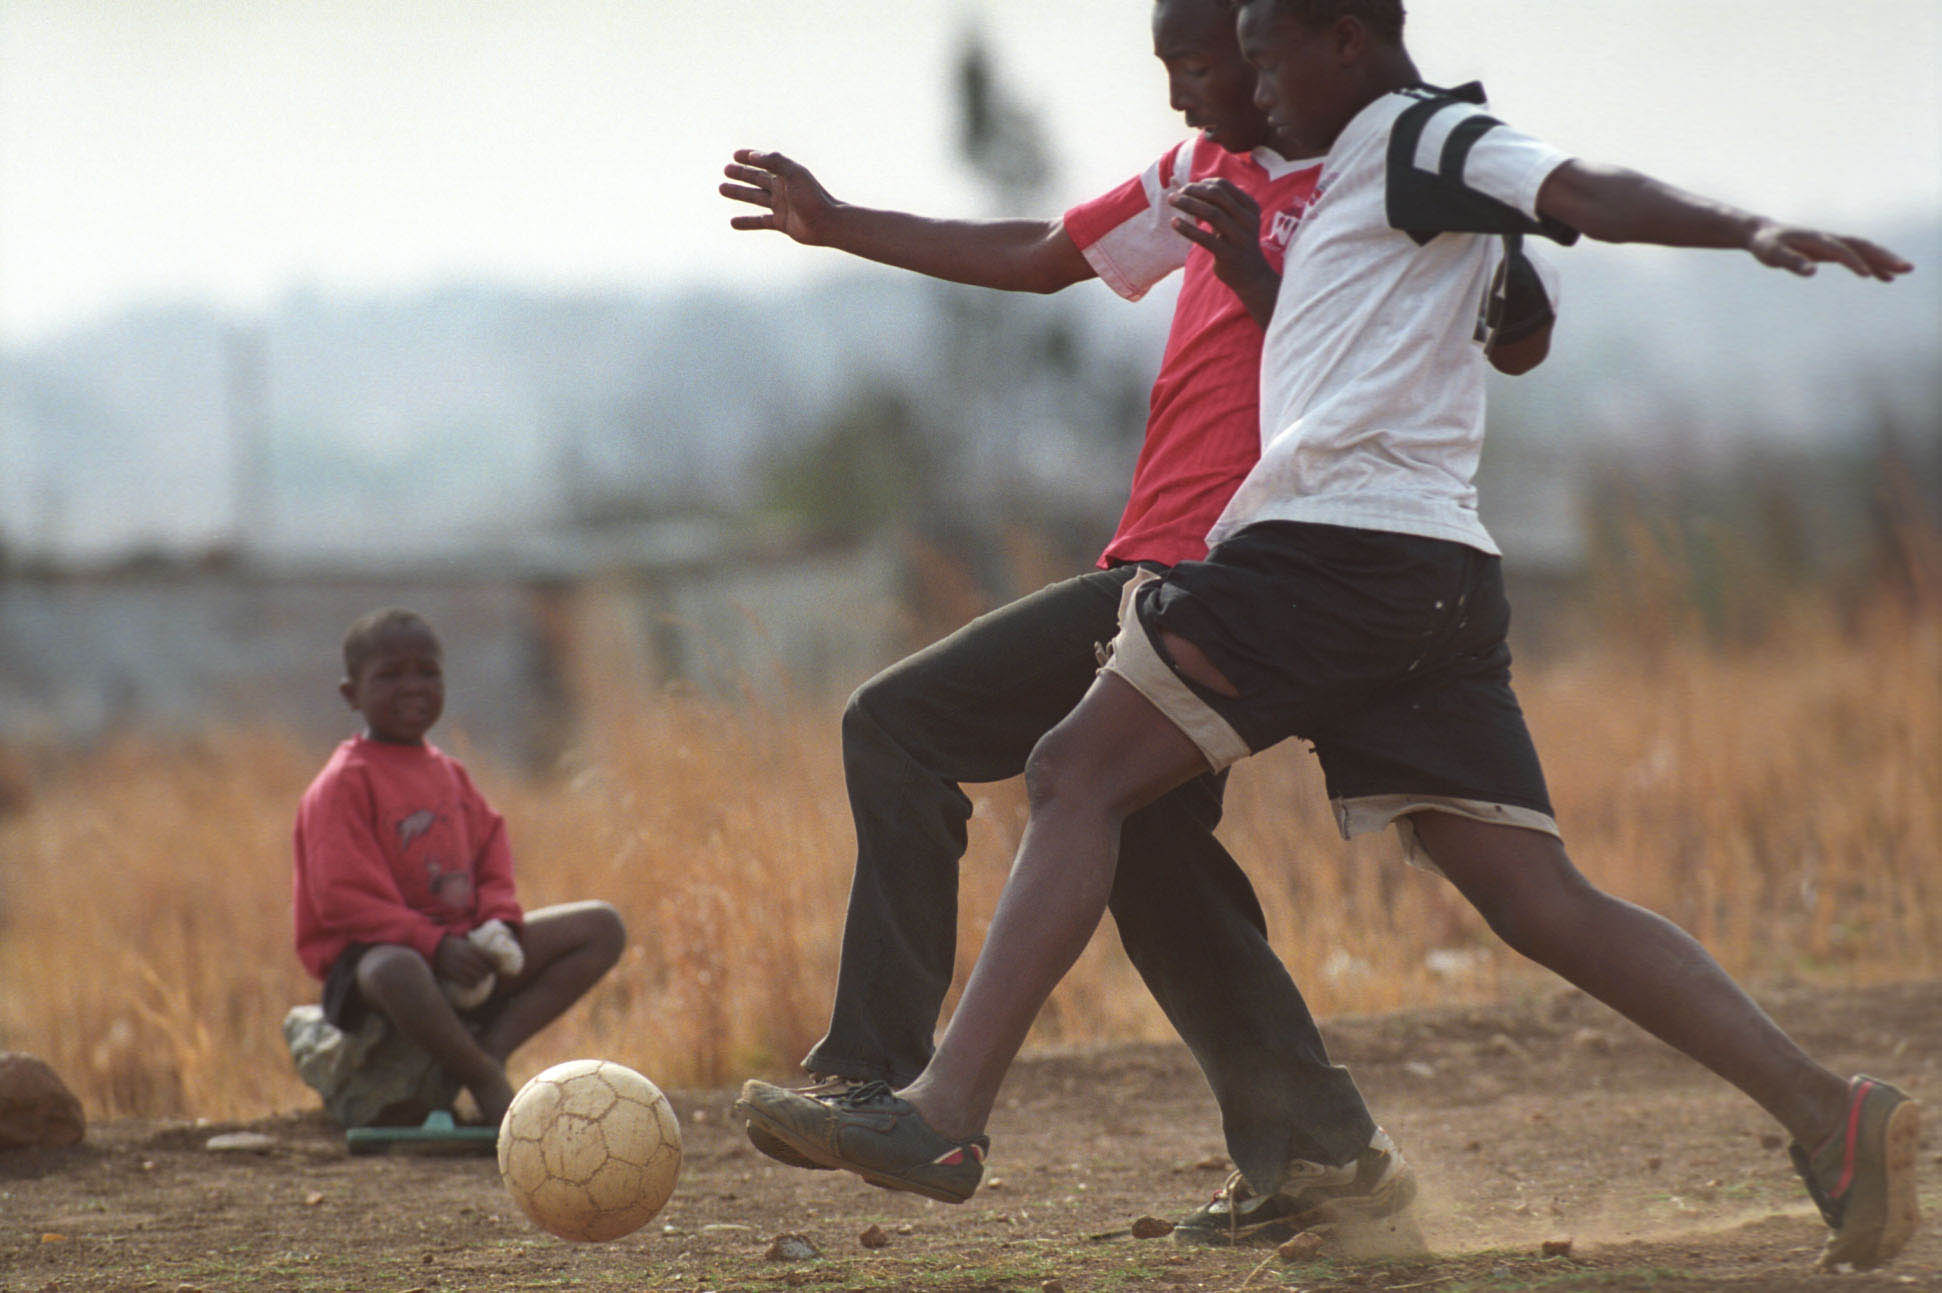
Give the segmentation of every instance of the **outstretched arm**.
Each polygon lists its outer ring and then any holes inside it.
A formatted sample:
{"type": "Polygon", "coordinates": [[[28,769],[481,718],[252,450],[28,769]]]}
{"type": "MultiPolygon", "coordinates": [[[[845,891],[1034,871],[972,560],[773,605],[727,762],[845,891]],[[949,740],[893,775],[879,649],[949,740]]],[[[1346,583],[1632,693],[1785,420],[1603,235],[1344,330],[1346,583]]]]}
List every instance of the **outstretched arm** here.
{"type": "Polygon", "coordinates": [[[731,182],[718,186],[723,196],[764,209],[762,213],[736,216],[729,221],[736,230],[777,230],[806,245],[827,245],[871,260],[950,281],[997,289],[1049,293],[1094,276],[1094,271],[1057,219],[976,221],[932,219],[908,213],[855,206],[833,199],[807,168],[780,153],[743,149],[723,171],[731,182]]]}
{"type": "Polygon", "coordinates": [[[1574,160],[1557,168],[1543,183],[1536,202],[1538,213],[1562,221],[1589,237],[1606,242],[1641,242],[1680,247],[1745,249],[1766,265],[1810,277],[1819,262],[1841,263],[1860,276],[1887,281],[1914,268],[1908,261],[1869,241],[1780,223],[1709,199],[1687,193],[1637,172],[1574,160]]]}

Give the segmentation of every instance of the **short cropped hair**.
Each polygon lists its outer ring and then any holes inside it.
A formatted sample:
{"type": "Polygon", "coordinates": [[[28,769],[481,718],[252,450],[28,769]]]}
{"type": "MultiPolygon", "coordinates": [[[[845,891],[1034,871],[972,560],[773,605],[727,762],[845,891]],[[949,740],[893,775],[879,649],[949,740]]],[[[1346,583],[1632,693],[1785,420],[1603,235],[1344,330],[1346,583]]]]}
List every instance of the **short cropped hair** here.
{"type": "Polygon", "coordinates": [[[377,649],[379,641],[388,634],[400,631],[422,632],[436,644],[438,640],[425,619],[417,613],[403,608],[391,607],[371,611],[361,616],[347,629],[342,642],[342,651],[346,677],[355,682],[363,665],[377,649]]]}
{"type": "MultiPolygon", "coordinates": [[[[1406,15],[1403,0],[1271,0],[1275,8],[1311,29],[1324,27],[1343,17],[1355,17],[1380,39],[1393,44],[1401,43],[1406,15]]],[[[1230,7],[1238,10],[1249,0],[1229,0],[1230,7]]]]}

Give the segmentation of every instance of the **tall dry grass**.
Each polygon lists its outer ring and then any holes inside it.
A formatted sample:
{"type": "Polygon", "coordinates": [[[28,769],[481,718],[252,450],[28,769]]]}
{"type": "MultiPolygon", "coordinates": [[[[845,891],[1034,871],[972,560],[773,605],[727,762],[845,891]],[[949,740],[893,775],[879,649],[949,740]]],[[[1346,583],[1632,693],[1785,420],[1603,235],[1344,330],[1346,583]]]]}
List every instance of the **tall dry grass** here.
{"type": "MultiPolygon", "coordinates": [[[[1933,601],[1883,594],[1854,605],[1813,597],[1778,615],[1760,642],[1722,647],[1676,623],[1595,634],[1585,648],[1522,668],[1519,683],[1574,858],[1600,884],[1678,919],[1746,980],[1858,981],[1937,974],[1942,894],[1942,621],[1933,601]]],[[[562,774],[535,782],[471,759],[482,785],[510,819],[525,902],[606,896],[624,911],[633,937],[623,964],[577,1010],[516,1057],[514,1078],[576,1054],[614,1057],[673,1085],[718,1084],[790,1065],[820,1033],[836,965],[852,850],[832,712],[635,691],[615,680],[642,675],[628,620],[592,596],[580,607],[582,738],[562,774]]],[[[287,1007],[316,995],[292,957],[289,930],[289,829],[294,801],[326,753],[271,731],[216,731],[189,742],[130,738],[34,772],[22,807],[0,823],[0,1046],[41,1054],[75,1087],[93,1115],[249,1116],[313,1103],[291,1071],[278,1026],[287,1007]]],[[[1278,946],[1322,1015],[1498,997],[1550,982],[1503,951],[1447,885],[1401,866],[1391,835],[1345,845],[1335,835],[1312,757],[1293,743],[1241,767],[1232,780],[1224,837],[1257,882],[1278,946]]],[[[1168,1034],[1107,932],[1086,955],[1041,1018],[1036,1043],[1168,1034]]],[[[973,955],[1025,817],[1016,786],[978,787],[961,916],[961,970],[973,955]]]]}

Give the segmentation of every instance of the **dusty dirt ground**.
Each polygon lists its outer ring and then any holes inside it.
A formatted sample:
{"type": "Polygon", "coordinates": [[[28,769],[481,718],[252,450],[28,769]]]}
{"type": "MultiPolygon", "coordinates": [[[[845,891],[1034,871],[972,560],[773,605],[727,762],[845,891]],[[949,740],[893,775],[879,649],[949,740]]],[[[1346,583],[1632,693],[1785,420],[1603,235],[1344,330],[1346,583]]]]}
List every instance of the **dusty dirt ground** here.
{"type": "MultiPolygon", "coordinates": [[[[1898,1261],[1879,1273],[1837,1275],[1812,1271],[1823,1229],[1786,1163],[1778,1132],[1742,1097],[1585,999],[1568,993],[1519,1005],[1336,1020],[1327,1035],[1422,1178],[1419,1220],[1428,1254],[1361,1257],[1330,1251],[1288,1263],[1265,1251],[1188,1248],[1127,1233],[1137,1217],[1177,1215],[1212,1193],[1226,1172],[1211,1100],[1181,1047],[1123,1046],[1029,1058],[1014,1073],[991,1129],[995,1148],[985,1189],[959,1208],[877,1190],[848,1175],[790,1170],[757,1155],[728,1116],[732,1091],[671,1092],[684,1126],[686,1165],[670,1205],[637,1234],[603,1245],[570,1245],[535,1230],[509,1202],[490,1158],[347,1157],[340,1136],[317,1115],[250,1124],[277,1142],[263,1153],[212,1154],[204,1142],[235,1125],[125,1122],[96,1126],[76,1149],[0,1155],[0,1287],[9,1290],[385,1290],[395,1293],[491,1289],[677,1290],[921,1288],[939,1290],[1300,1290],[1310,1293],[1516,1289],[1810,1290],[1942,1289],[1942,1228],[1930,1220],[1898,1261]],[[764,1256],[781,1232],[806,1234],[822,1255],[792,1262],[764,1256]],[[867,1250],[859,1236],[875,1225],[889,1243],[867,1250]],[[1570,1240],[1568,1255],[1540,1256],[1545,1241],[1570,1240]]],[[[1761,999],[1812,1052],[1846,1071],[1863,1069],[1942,1102],[1942,983],[1847,991],[1771,990],[1761,999]]],[[[1930,1131],[1921,1154],[1923,1211],[1942,1212],[1942,1136],[1930,1131]]]]}

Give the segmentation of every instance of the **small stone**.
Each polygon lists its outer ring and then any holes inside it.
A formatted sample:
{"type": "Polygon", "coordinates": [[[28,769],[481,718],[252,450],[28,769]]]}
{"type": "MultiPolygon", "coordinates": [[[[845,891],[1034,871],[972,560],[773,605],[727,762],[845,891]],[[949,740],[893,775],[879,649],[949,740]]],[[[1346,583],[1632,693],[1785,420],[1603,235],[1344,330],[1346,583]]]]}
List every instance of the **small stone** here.
{"type": "Polygon", "coordinates": [[[1132,1237],[1140,1239],[1149,1239],[1162,1237],[1172,1232],[1175,1228],[1174,1223],[1147,1215],[1143,1215],[1133,1221],[1131,1228],[1132,1237]]]}
{"type": "Polygon", "coordinates": [[[994,1176],[983,1184],[983,1188],[988,1191],[1001,1191],[1007,1188],[1007,1184],[1004,1178],[994,1176]]]}
{"type": "Polygon", "coordinates": [[[1572,1038],[1573,1044],[1580,1049],[1601,1053],[1608,1053],[1612,1048],[1612,1040],[1608,1034],[1594,1028],[1586,1027],[1576,1031],[1572,1038]]]}
{"type": "Polygon", "coordinates": [[[1645,1165],[1647,1170],[1656,1172],[1662,1168],[1663,1160],[1660,1156],[1654,1155],[1647,1157],[1645,1165]]]}
{"type": "Polygon", "coordinates": [[[1521,1060],[1530,1058],[1528,1049],[1507,1034],[1501,1032],[1492,1036],[1486,1044],[1486,1049],[1494,1053],[1521,1060]]]}
{"type": "Polygon", "coordinates": [[[1411,1060],[1404,1063],[1405,1071],[1416,1077],[1426,1080],[1433,1079],[1437,1076],[1438,1071],[1435,1065],[1419,1060],[1411,1060]]]}
{"type": "Polygon", "coordinates": [[[1523,1216],[1531,1214],[1531,1207],[1528,1202],[1520,1201],[1512,1206],[1511,1211],[1516,1215],[1523,1216]]]}
{"type": "Polygon", "coordinates": [[[705,1108],[699,1107],[691,1111],[690,1122],[694,1125],[706,1125],[711,1121],[709,1110],[705,1108]]]}
{"type": "Polygon", "coordinates": [[[1065,1293],[1065,1287],[1059,1280],[1049,1279],[1042,1282],[1039,1293],[1065,1293]]]}
{"type": "Polygon", "coordinates": [[[1207,1171],[1225,1171],[1228,1167],[1228,1161],[1224,1156],[1214,1155],[1203,1159],[1195,1164],[1196,1170],[1207,1171]]]}
{"type": "Polygon", "coordinates": [[[325,1197],[321,1192],[311,1191],[304,1196],[303,1201],[305,1206],[315,1207],[321,1204],[325,1197]]]}
{"type": "Polygon", "coordinates": [[[1277,1247],[1276,1252],[1280,1259],[1287,1262],[1299,1261],[1315,1256],[1326,1243],[1324,1235],[1313,1231],[1305,1231],[1297,1234],[1277,1247]]]}
{"type": "Polygon", "coordinates": [[[1483,1143],[1479,1140],[1472,1140],[1466,1143],[1465,1148],[1467,1152],[1476,1153],[1481,1152],[1484,1147],[1483,1143]]]}
{"type": "Polygon", "coordinates": [[[1785,1138],[1779,1134],[1768,1132],[1759,1137],[1761,1146],[1764,1150],[1773,1151],[1781,1149],[1785,1143],[1785,1138]]]}
{"type": "Polygon", "coordinates": [[[873,1224],[860,1234],[858,1242],[866,1249],[880,1249],[886,1247],[890,1242],[888,1235],[884,1232],[880,1225],[873,1224]]]}
{"type": "Polygon", "coordinates": [[[1569,1236],[1542,1241],[1539,1252],[1542,1258],[1568,1258],[1572,1255],[1573,1241],[1569,1236]]]}
{"type": "Polygon", "coordinates": [[[67,1242],[67,1235],[56,1232],[47,1232],[40,1235],[39,1242],[43,1244],[51,1244],[67,1242]]]}
{"type": "Polygon", "coordinates": [[[896,1233],[903,1235],[909,1235],[915,1233],[915,1228],[913,1224],[907,1222],[899,1225],[896,1229],[896,1233]]]}
{"type": "Polygon", "coordinates": [[[211,1152],[263,1152],[275,1147],[276,1140],[267,1134],[258,1132],[233,1132],[212,1136],[205,1143],[204,1148],[211,1152]]]}
{"type": "Polygon", "coordinates": [[[776,1236],[765,1254],[765,1261],[798,1261],[820,1257],[820,1250],[807,1236],[796,1233],[783,1233],[776,1236]]]}

